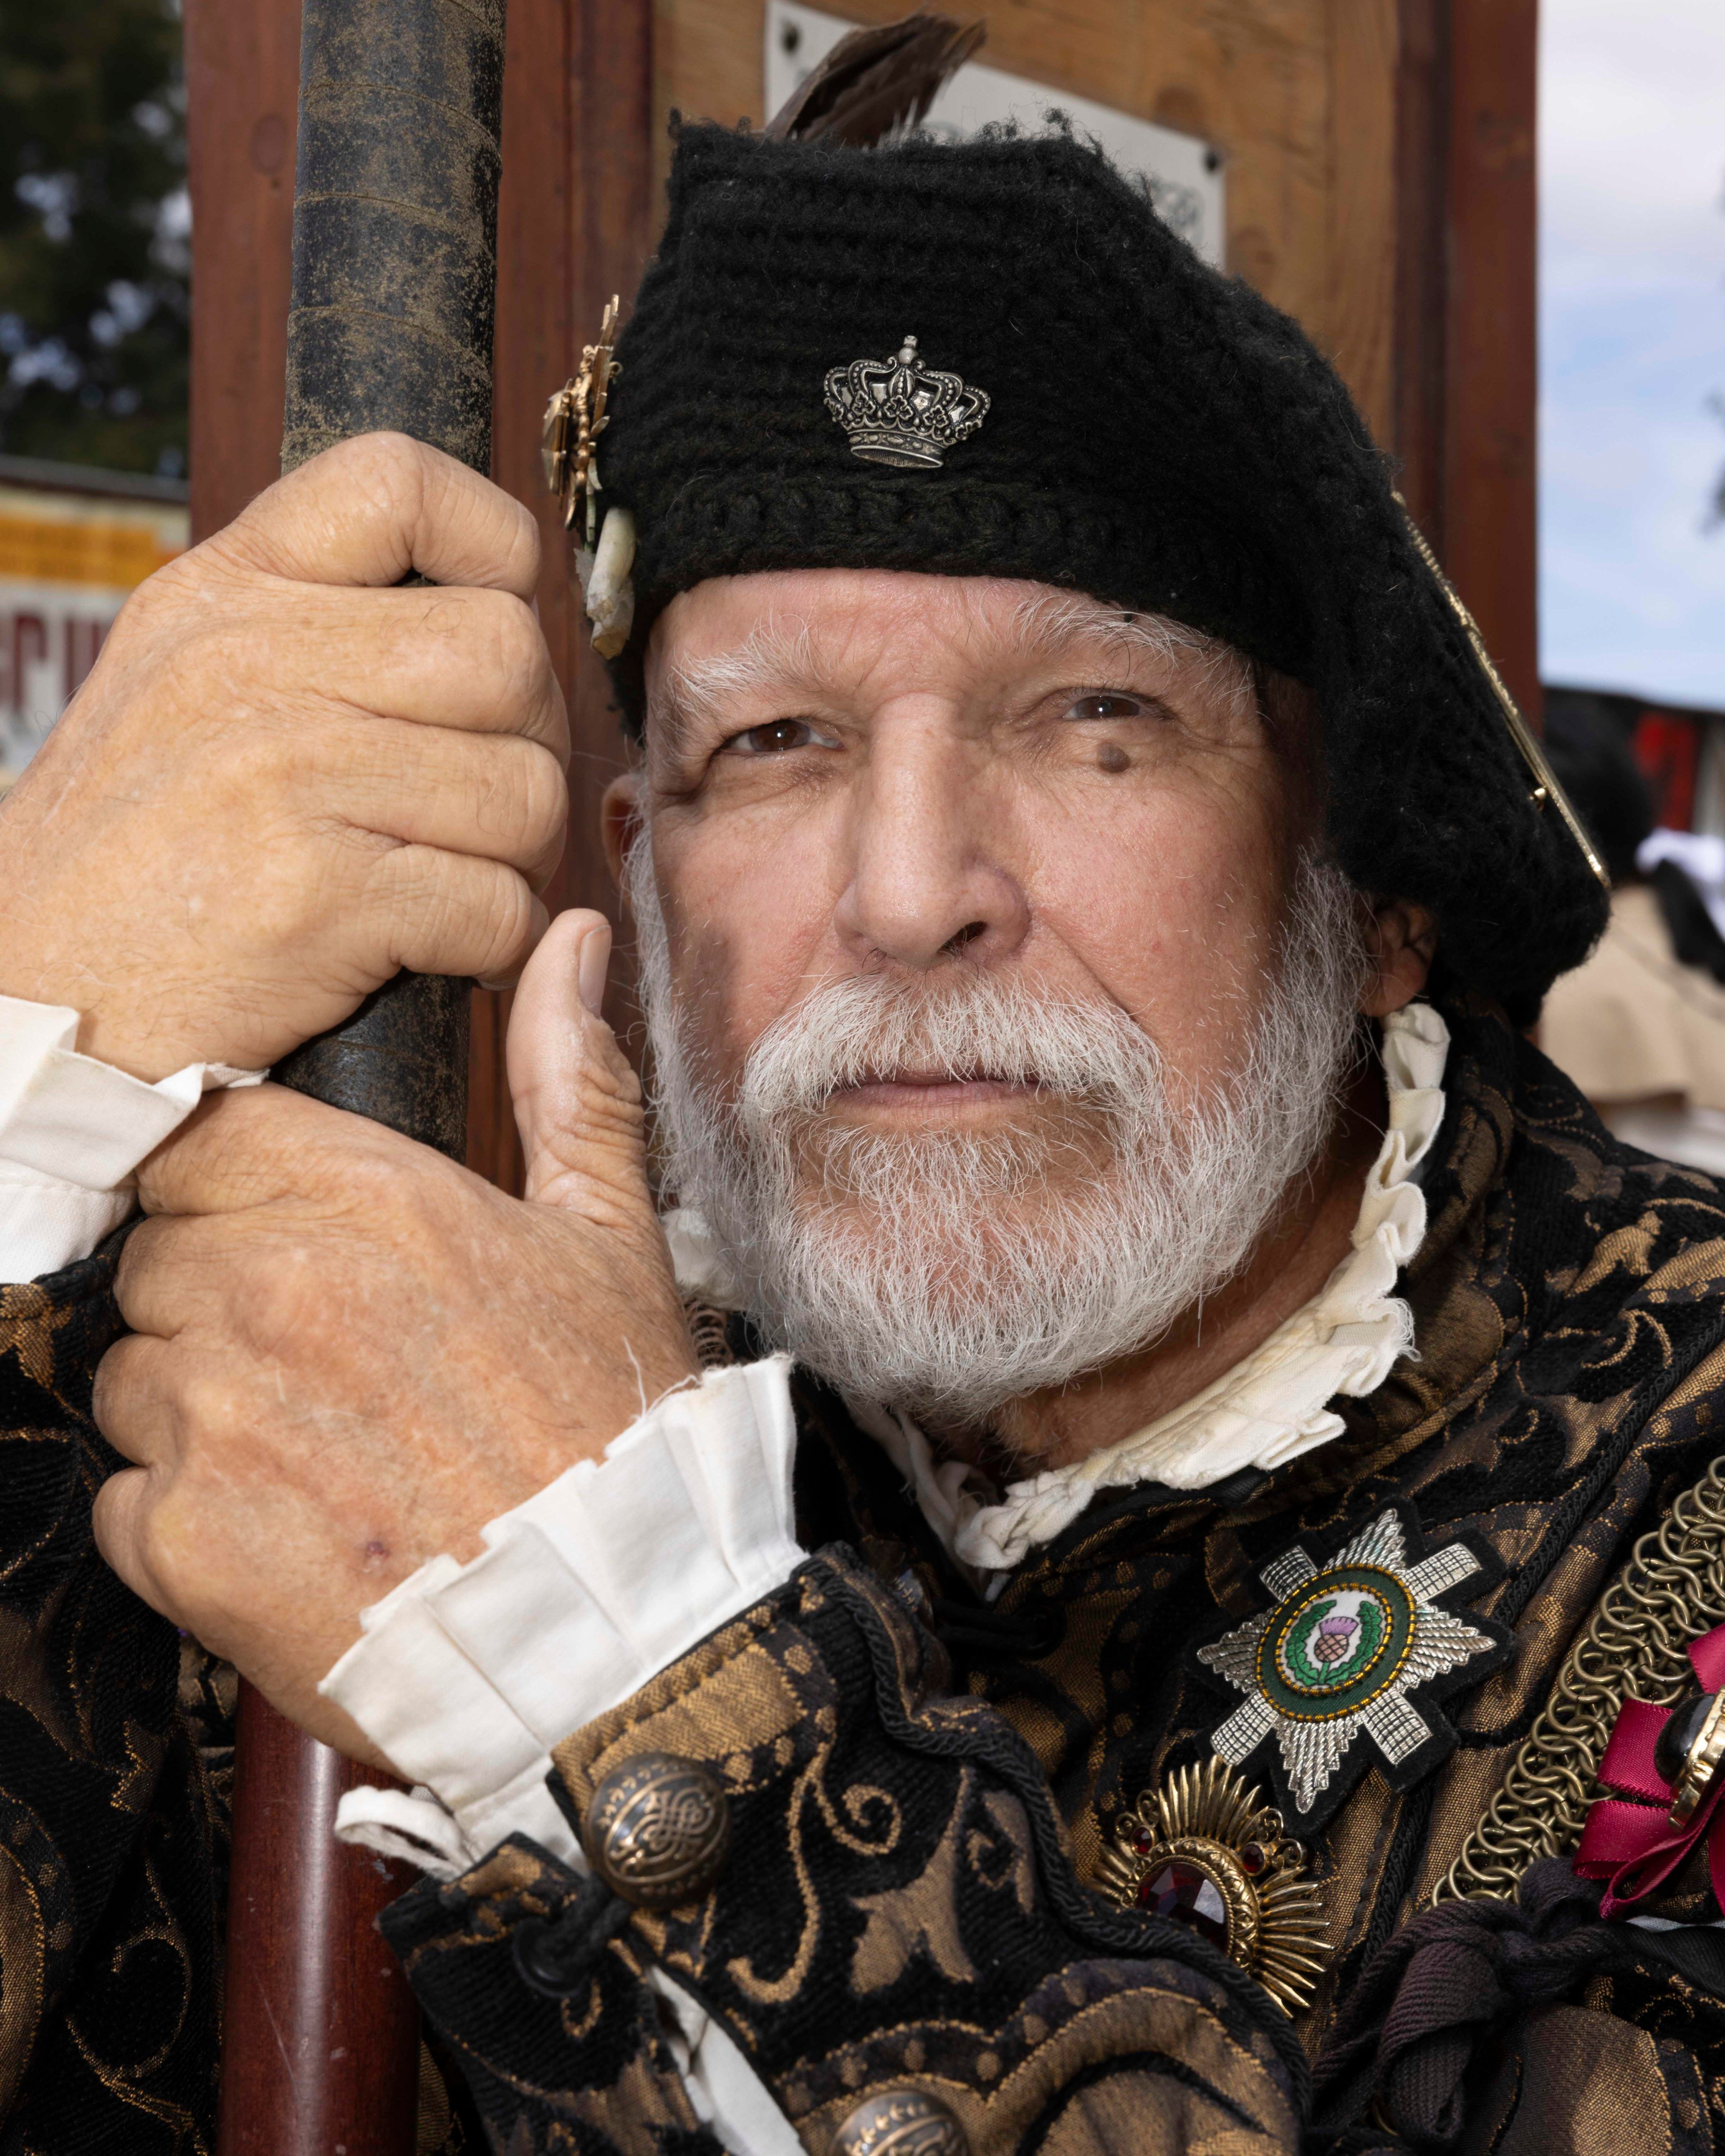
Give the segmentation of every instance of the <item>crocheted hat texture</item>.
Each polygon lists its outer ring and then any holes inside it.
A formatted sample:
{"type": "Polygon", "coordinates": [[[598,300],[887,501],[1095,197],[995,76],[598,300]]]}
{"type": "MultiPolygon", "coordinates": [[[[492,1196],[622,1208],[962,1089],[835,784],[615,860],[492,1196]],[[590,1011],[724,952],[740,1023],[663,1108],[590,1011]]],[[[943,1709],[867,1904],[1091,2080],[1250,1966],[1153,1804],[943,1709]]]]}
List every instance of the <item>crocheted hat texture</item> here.
{"type": "Polygon", "coordinates": [[[665,232],[624,334],[600,459],[606,504],[629,507],[638,520],[635,629],[613,670],[629,725],[640,726],[642,650],[654,618],[676,593],[714,576],[797,567],[870,567],[1028,578],[1189,624],[1306,685],[1322,712],[1329,833],[1342,869],[1363,891],[1423,903],[1436,915],[1444,973],[1530,1019],[1553,976],[1580,961],[1603,927],[1607,901],[1557,814],[1534,806],[1532,780],[1466,636],[1409,537],[1385,465],[1340,379],[1296,325],[1247,286],[1204,265],[1101,154],[1063,131],[851,151],[691,125],[678,137],[665,232]],[[946,449],[940,468],[908,470],[860,460],[823,397],[829,370],[893,355],[911,336],[927,367],[956,372],[991,400],[981,427],[946,449]]]}

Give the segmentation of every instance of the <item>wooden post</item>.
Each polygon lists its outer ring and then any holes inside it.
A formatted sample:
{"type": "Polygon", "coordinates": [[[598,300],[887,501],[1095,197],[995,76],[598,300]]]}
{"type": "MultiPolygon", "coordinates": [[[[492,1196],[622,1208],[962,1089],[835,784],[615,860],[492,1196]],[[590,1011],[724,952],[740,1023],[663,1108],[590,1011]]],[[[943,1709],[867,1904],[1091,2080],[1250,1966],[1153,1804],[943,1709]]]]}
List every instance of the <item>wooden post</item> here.
{"type": "MultiPolygon", "coordinates": [[[[411,434],[483,470],[489,470],[504,21],[501,0],[476,12],[444,0],[304,0],[281,463],[288,470],[347,437],[385,428],[411,434]]],[[[336,1804],[356,1772],[243,1687],[238,1729],[220,2137],[221,2155],[409,2156],[416,2140],[418,2015],[403,1974],[374,1928],[377,1911],[408,1882],[333,1840],[336,1804]]],[[[296,1049],[275,1068],[275,1080],[458,1156],[465,1148],[469,984],[402,974],[373,993],[342,1029],[296,1049]]]]}
{"type": "MultiPolygon", "coordinates": [[[[220,2146],[225,2156],[293,2156],[280,2128],[296,2087],[311,2094],[305,2145],[318,2152],[411,2151],[417,2061],[414,2002],[372,1922],[377,1911],[412,1881],[367,1854],[336,1845],[326,1827],[342,1789],[365,1776],[326,1748],[310,1745],[242,1686],[234,1839],[239,1856],[228,1913],[220,2146]],[[283,1844],[281,1808],[298,1827],[280,1863],[247,1861],[283,1844]],[[304,1909],[323,1928],[308,1938],[298,1922],[304,1909]],[[293,1960],[284,1951],[296,1938],[307,1950],[293,1960]]],[[[185,28],[197,303],[193,317],[192,521],[194,542],[229,521],[280,471],[300,52],[298,0],[240,6],[229,0],[187,0],[185,28]]]]}
{"type": "Polygon", "coordinates": [[[1537,0],[1401,0],[1398,98],[1398,227],[1396,439],[1409,507],[1438,552],[1524,713],[1537,725],[1539,706],[1537,581],[1537,0]]]}
{"type": "Polygon", "coordinates": [[[234,1862],[229,1902],[218,2151],[229,2156],[411,2156],[416,2142],[418,2010],[395,1957],[374,1926],[377,1913],[413,1883],[413,1875],[335,1840],[331,1823],[343,1789],[378,1778],[306,1738],[248,1686],[241,1686],[233,1833],[234,1862]]]}

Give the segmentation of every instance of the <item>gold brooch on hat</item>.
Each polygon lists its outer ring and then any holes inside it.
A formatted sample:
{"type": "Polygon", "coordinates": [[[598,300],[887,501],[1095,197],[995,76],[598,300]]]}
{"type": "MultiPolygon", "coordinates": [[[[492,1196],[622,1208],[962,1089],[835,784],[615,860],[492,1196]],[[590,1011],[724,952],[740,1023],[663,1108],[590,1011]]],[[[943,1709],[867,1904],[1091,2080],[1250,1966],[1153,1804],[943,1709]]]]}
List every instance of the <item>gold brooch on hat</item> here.
{"type": "Polygon", "coordinates": [[[603,312],[598,340],[584,347],[578,371],[548,402],[543,426],[542,447],[547,485],[558,497],[563,527],[571,530],[582,521],[575,562],[594,648],[603,657],[614,657],[624,649],[632,629],[634,602],[631,572],[637,541],[634,517],[626,509],[612,508],[599,520],[597,498],[603,490],[595,455],[596,440],[608,423],[606,407],[610,384],[621,371],[613,356],[619,301],[614,295],[603,312]]]}
{"type": "Polygon", "coordinates": [[[542,452],[547,488],[558,496],[564,529],[573,529],[584,500],[586,511],[584,544],[592,549],[597,539],[597,494],[601,490],[593,454],[598,437],[608,424],[605,408],[610,384],[621,370],[613,357],[619,302],[614,295],[604,311],[597,341],[585,346],[578,372],[548,401],[543,424],[542,452]]]}

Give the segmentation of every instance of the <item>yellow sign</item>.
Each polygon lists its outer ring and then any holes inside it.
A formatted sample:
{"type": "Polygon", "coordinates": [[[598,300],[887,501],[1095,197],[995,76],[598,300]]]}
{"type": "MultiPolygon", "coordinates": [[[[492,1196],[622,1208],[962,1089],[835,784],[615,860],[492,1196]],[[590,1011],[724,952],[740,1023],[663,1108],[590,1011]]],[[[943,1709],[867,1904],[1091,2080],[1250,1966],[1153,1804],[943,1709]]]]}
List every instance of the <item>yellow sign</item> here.
{"type": "Polygon", "coordinates": [[[138,584],[174,557],[180,549],[167,544],[151,523],[86,518],[75,521],[12,513],[0,505],[0,578],[128,588],[138,584]]]}

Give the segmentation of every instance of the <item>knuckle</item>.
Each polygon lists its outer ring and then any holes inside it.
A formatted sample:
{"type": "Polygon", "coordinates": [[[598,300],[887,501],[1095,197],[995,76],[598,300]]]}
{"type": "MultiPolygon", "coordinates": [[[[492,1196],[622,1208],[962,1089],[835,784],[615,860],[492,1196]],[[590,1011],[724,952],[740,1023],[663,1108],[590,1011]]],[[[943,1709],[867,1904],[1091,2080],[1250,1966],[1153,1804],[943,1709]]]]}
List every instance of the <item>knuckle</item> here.
{"type": "Polygon", "coordinates": [[[474,970],[487,975],[510,969],[524,957],[533,932],[533,896],[530,886],[518,872],[495,865],[493,870],[493,897],[481,922],[482,941],[480,954],[474,970]]]}
{"type": "Polygon", "coordinates": [[[142,1470],[127,1469],[111,1474],[97,1491],[92,1505],[91,1528],[97,1547],[113,1569],[136,1588],[142,1587],[137,1547],[141,1502],[147,1477],[142,1470]]]}
{"type": "Polygon", "coordinates": [[[243,1414],[237,1385],[225,1372],[207,1365],[182,1369],[170,1379],[167,1394],[171,1411],[180,1429],[182,1445],[189,1451],[196,1451],[212,1439],[218,1442],[242,1423],[243,1414]]]}
{"type": "Polygon", "coordinates": [[[320,481],[326,480],[342,506],[367,506],[400,534],[412,534],[420,521],[434,454],[409,436],[396,430],[381,430],[351,438],[323,452],[315,460],[320,481]]]}
{"type": "Polygon", "coordinates": [[[535,746],[527,769],[523,818],[527,843],[536,860],[562,849],[570,813],[568,787],[563,768],[552,751],[535,746]]]}
{"type": "Polygon", "coordinates": [[[490,593],[495,656],[507,707],[518,720],[531,716],[533,707],[545,698],[552,670],[549,650],[539,622],[526,603],[510,593],[490,593]]]}
{"type": "Polygon", "coordinates": [[[524,565],[524,580],[531,585],[536,584],[541,570],[542,557],[542,536],[537,520],[524,503],[507,496],[515,526],[515,545],[524,565]]]}
{"type": "Polygon", "coordinates": [[[567,814],[567,791],[562,770],[553,756],[536,744],[511,741],[490,765],[486,788],[476,810],[480,830],[495,833],[497,850],[520,867],[536,863],[552,842],[560,839],[567,814]]]}
{"type": "MultiPolygon", "coordinates": [[[[95,1370],[92,1383],[91,1414],[99,1430],[111,1440],[121,1431],[134,1394],[139,1342],[136,1336],[117,1341],[105,1353],[95,1370]]],[[[122,1300],[120,1306],[124,1316],[126,1306],[122,1300]]]]}
{"type": "MultiPolygon", "coordinates": [[[[251,1347],[267,1353],[300,1331],[307,1316],[307,1281],[299,1251],[292,1246],[275,1250],[274,1264],[249,1274],[233,1301],[233,1322],[236,1330],[251,1347]]],[[[210,1405],[219,1405],[212,1395],[210,1405]]]]}
{"type": "Polygon", "coordinates": [[[400,430],[381,429],[349,438],[325,452],[332,474],[360,480],[418,488],[430,461],[425,446],[400,430]]]}

